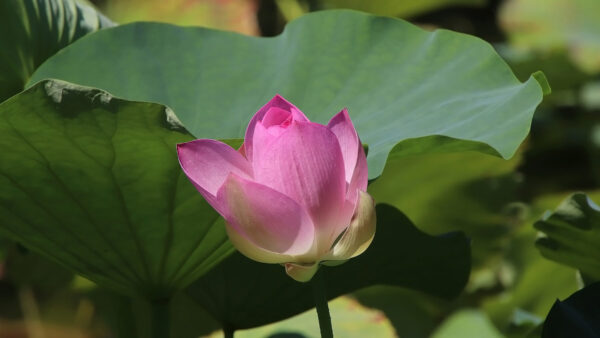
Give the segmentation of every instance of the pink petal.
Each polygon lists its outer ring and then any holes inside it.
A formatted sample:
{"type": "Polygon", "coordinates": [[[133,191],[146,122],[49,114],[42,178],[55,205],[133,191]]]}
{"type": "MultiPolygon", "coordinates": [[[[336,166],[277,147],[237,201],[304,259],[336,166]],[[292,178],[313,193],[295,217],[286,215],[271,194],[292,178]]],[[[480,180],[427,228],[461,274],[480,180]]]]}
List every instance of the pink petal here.
{"type": "Polygon", "coordinates": [[[348,221],[340,219],[345,200],[346,186],[343,158],[336,136],[326,127],[315,123],[294,121],[287,131],[280,136],[275,142],[271,142],[265,149],[261,149],[261,155],[253,164],[255,180],[276,190],[292,198],[307,210],[319,232],[326,232],[319,235],[319,239],[324,236],[328,237],[335,231],[338,223],[348,221]]]}
{"type": "Polygon", "coordinates": [[[346,108],[345,108],[333,117],[332,117],[327,126],[336,136],[339,142],[342,152],[344,160],[346,180],[350,184],[357,162],[358,152],[358,148],[362,147],[355,129],[351,121],[346,108]]]}
{"type": "MultiPolygon", "coordinates": [[[[332,249],[330,253],[322,259],[324,260],[341,261],[346,260],[361,254],[366,250],[374,238],[376,227],[376,220],[375,205],[373,200],[369,194],[361,191],[359,194],[359,199],[352,221],[340,239],[332,249]]],[[[335,261],[327,265],[336,265],[335,261]]]]}
{"type": "Polygon", "coordinates": [[[354,172],[347,190],[347,198],[352,201],[356,200],[358,192],[361,191],[366,192],[368,184],[368,167],[365,152],[359,139],[359,146],[356,167],[354,168],[354,172]]]}
{"type": "Polygon", "coordinates": [[[239,153],[244,157],[246,157],[245,148],[244,143],[242,143],[242,144],[238,150],[239,153]]]}
{"type": "Polygon", "coordinates": [[[271,263],[280,263],[293,261],[314,260],[313,248],[314,240],[314,226],[309,216],[298,203],[281,193],[261,184],[231,174],[218,192],[218,201],[226,206],[228,211],[225,218],[229,226],[228,232],[235,237],[232,241],[238,250],[250,258],[259,261],[271,263]]]}
{"type": "Polygon", "coordinates": [[[248,159],[252,161],[253,157],[253,143],[255,128],[257,123],[263,120],[268,111],[275,108],[292,113],[294,120],[303,121],[308,121],[308,118],[296,107],[277,93],[270,101],[257,111],[251,120],[247,128],[245,136],[245,148],[248,159]]]}
{"type": "Polygon", "coordinates": [[[257,162],[262,162],[261,157],[266,153],[270,152],[269,145],[273,142],[277,141],[282,134],[289,129],[291,125],[285,126],[272,126],[268,128],[264,127],[263,123],[259,121],[255,126],[254,132],[253,143],[253,154],[252,163],[257,162]]]}
{"type": "Polygon", "coordinates": [[[223,184],[229,174],[233,173],[241,177],[252,178],[252,169],[250,163],[245,159],[243,155],[229,146],[219,141],[207,139],[200,139],[189,142],[178,144],[177,149],[180,164],[184,172],[197,189],[207,201],[218,211],[222,214],[223,210],[216,200],[216,196],[219,189],[223,184]]]}
{"type": "Polygon", "coordinates": [[[289,124],[293,118],[292,111],[277,107],[272,107],[267,110],[260,122],[262,123],[264,127],[268,128],[272,126],[278,126],[285,123],[289,124]]]}
{"type": "Polygon", "coordinates": [[[322,249],[330,250],[338,238],[348,227],[352,220],[353,216],[355,212],[358,201],[358,190],[356,190],[356,194],[354,199],[346,199],[342,208],[339,209],[339,213],[338,217],[339,221],[332,225],[332,231],[328,234],[328,238],[323,236],[319,238],[319,242],[324,244],[322,249]]]}

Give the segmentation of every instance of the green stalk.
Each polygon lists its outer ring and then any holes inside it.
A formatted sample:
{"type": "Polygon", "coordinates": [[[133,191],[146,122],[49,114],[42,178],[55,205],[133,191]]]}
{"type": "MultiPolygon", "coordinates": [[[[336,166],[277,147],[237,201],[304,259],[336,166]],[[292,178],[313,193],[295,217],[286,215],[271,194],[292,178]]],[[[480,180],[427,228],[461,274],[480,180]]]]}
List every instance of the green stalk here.
{"type": "Polygon", "coordinates": [[[314,298],[318,316],[321,335],[322,338],[333,338],[333,333],[331,319],[328,306],[328,302],[326,294],[326,286],[324,274],[325,273],[322,267],[316,274],[313,278],[312,282],[314,298]]]}

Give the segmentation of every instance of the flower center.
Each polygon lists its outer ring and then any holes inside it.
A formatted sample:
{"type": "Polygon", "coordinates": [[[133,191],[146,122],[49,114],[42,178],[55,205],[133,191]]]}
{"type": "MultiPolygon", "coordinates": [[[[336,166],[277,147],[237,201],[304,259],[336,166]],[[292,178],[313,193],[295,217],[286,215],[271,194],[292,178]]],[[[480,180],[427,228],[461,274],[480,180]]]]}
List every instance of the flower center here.
{"type": "Polygon", "coordinates": [[[293,117],[291,113],[282,123],[281,121],[280,127],[285,128],[286,128],[292,123],[293,117]]]}

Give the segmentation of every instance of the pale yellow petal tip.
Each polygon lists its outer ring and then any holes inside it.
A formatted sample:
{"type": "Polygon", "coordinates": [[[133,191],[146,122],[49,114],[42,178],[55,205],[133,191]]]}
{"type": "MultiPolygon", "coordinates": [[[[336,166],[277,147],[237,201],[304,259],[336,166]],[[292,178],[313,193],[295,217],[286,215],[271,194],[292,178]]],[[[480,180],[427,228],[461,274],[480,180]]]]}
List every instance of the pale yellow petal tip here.
{"type": "Polygon", "coordinates": [[[331,253],[324,259],[329,260],[346,260],[350,258],[355,257],[363,253],[370,245],[374,238],[376,227],[376,221],[375,202],[368,193],[360,191],[359,202],[352,220],[342,237],[332,249],[331,253]]]}
{"type": "Polygon", "coordinates": [[[283,263],[292,259],[289,255],[285,255],[276,253],[263,249],[252,242],[241,234],[228,223],[226,223],[226,230],[230,241],[239,252],[245,256],[255,261],[263,263],[283,263]]]}
{"type": "Polygon", "coordinates": [[[285,266],[286,272],[290,277],[299,282],[309,282],[319,269],[319,263],[307,264],[286,263],[285,266]]]}

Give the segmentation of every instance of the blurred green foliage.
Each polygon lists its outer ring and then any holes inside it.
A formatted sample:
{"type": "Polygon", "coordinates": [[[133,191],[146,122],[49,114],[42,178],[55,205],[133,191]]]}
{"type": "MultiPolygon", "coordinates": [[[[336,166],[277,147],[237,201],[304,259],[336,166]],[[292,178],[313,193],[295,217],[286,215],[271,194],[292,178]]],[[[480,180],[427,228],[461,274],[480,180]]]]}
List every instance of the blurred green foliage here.
{"type": "Polygon", "coordinates": [[[434,10],[446,7],[455,6],[471,6],[480,7],[485,5],[488,0],[432,0],[410,1],[398,1],[376,0],[365,1],[359,0],[324,0],[323,3],[324,8],[348,8],[380,15],[408,18],[434,10]]]}
{"type": "Polygon", "coordinates": [[[108,1],[96,1],[106,15],[119,24],[123,24],[136,21],[156,21],[188,26],[201,26],[238,32],[251,35],[258,35],[258,28],[255,16],[258,2],[254,0],[204,0],[200,1],[178,0],[161,1],[153,0],[110,0],[108,1]]]}
{"type": "Polygon", "coordinates": [[[566,53],[575,65],[585,72],[596,75],[600,70],[600,22],[598,18],[600,11],[600,2],[592,0],[506,0],[499,12],[499,20],[501,25],[508,34],[509,42],[517,48],[538,53],[542,55],[560,52],[566,53]]]}

